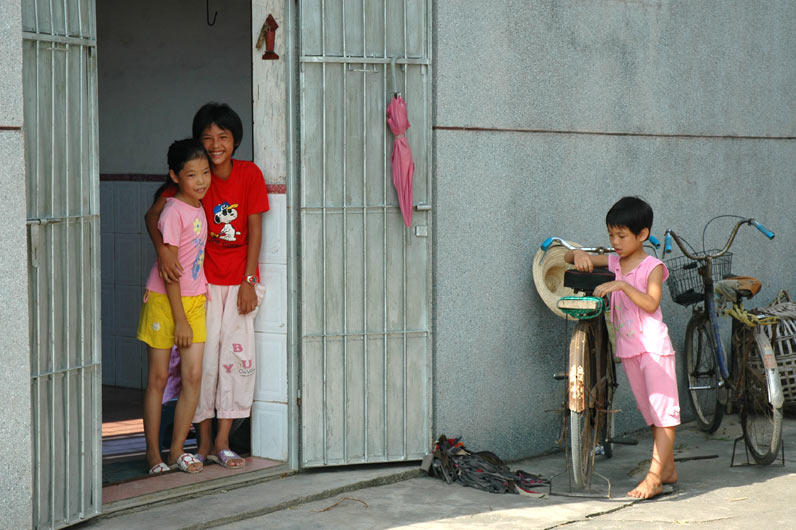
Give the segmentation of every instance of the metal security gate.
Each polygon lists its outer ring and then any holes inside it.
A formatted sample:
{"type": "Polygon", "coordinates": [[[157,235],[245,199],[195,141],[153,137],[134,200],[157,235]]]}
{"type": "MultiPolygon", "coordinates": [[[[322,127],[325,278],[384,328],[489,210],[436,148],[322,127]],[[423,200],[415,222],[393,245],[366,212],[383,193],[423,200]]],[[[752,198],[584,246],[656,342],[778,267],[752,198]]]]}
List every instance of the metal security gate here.
{"type": "Polygon", "coordinates": [[[430,2],[426,0],[300,0],[298,13],[300,145],[299,208],[300,391],[301,465],[314,466],[419,459],[426,453],[431,443],[431,193],[430,170],[431,142],[430,2]],[[411,127],[406,134],[414,154],[414,214],[411,228],[404,227],[392,181],[391,167],[392,137],[386,124],[385,109],[394,91],[401,91],[408,104],[411,127]],[[397,87],[392,86],[389,64],[394,57],[397,87]]]}
{"type": "Polygon", "coordinates": [[[36,528],[61,528],[94,516],[101,510],[101,421],[99,209],[95,0],[23,0],[23,39],[24,125],[27,183],[27,210],[30,251],[29,278],[30,335],[32,380],[34,474],[33,523],[36,528]]]}

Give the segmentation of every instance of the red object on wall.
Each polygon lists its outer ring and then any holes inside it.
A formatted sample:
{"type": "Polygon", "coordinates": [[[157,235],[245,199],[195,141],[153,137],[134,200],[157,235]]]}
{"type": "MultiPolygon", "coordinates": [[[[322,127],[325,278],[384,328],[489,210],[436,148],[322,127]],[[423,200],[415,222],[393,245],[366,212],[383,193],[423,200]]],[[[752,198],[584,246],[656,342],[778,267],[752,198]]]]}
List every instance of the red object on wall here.
{"type": "Polygon", "coordinates": [[[265,47],[266,49],[262,56],[262,60],[274,60],[279,59],[279,55],[274,52],[275,40],[275,34],[276,30],[279,26],[276,22],[273,16],[269,14],[263,27],[263,30],[265,34],[265,47]]]}

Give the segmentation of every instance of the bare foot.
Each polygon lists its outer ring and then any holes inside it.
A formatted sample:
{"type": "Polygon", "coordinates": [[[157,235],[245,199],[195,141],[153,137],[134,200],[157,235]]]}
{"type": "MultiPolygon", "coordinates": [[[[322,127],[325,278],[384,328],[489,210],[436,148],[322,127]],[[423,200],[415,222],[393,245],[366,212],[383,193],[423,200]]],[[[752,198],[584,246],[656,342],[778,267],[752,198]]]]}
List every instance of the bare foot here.
{"type": "Polygon", "coordinates": [[[156,452],[147,450],[146,454],[146,458],[147,464],[150,469],[159,464],[164,462],[159,451],[156,452]]]}
{"type": "Polygon", "coordinates": [[[650,499],[662,493],[662,484],[660,480],[657,476],[650,473],[648,473],[644,480],[643,480],[632,490],[628,492],[628,496],[640,499],[650,499]]]}
{"type": "Polygon", "coordinates": [[[664,471],[662,480],[662,484],[675,484],[678,480],[678,474],[675,468],[673,468],[668,472],[664,471]]]}

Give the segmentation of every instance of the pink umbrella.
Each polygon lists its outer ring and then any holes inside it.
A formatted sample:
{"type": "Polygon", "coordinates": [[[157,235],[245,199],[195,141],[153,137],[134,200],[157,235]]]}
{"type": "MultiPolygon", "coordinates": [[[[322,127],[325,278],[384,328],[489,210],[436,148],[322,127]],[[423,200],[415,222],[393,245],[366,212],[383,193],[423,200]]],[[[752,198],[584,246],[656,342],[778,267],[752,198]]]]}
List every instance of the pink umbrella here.
{"type": "Polygon", "coordinates": [[[393,181],[399,201],[404,223],[407,227],[411,226],[412,216],[412,197],[413,193],[412,186],[414,170],[414,164],[411,151],[405,132],[411,126],[408,120],[406,103],[400,95],[395,95],[386,110],[387,122],[395,138],[393,147],[392,160],[393,181]]]}

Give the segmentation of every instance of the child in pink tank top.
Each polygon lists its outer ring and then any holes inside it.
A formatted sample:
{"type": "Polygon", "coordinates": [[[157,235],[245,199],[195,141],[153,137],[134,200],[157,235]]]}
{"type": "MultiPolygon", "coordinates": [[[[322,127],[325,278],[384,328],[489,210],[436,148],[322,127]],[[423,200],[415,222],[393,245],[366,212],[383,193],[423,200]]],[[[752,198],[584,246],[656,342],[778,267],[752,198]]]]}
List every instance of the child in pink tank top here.
{"type": "Polygon", "coordinates": [[[611,244],[617,255],[593,255],[577,250],[567,252],[565,260],[581,271],[590,271],[595,267],[608,267],[616,276],[615,280],[598,286],[593,293],[598,297],[610,296],[611,306],[611,321],[614,326],[616,341],[616,355],[621,359],[639,410],[652,431],[654,443],[652,460],[647,476],[627,495],[647,500],[661,493],[663,484],[674,483],[678,479],[673,456],[675,428],[681,421],[676,376],[674,350],[661,314],[660,304],[663,282],[668,278],[668,271],[660,260],[646,254],[643,246],[650,234],[653,217],[652,208],[639,197],[624,197],[614,204],[606,216],[606,223],[611,244]]]}

